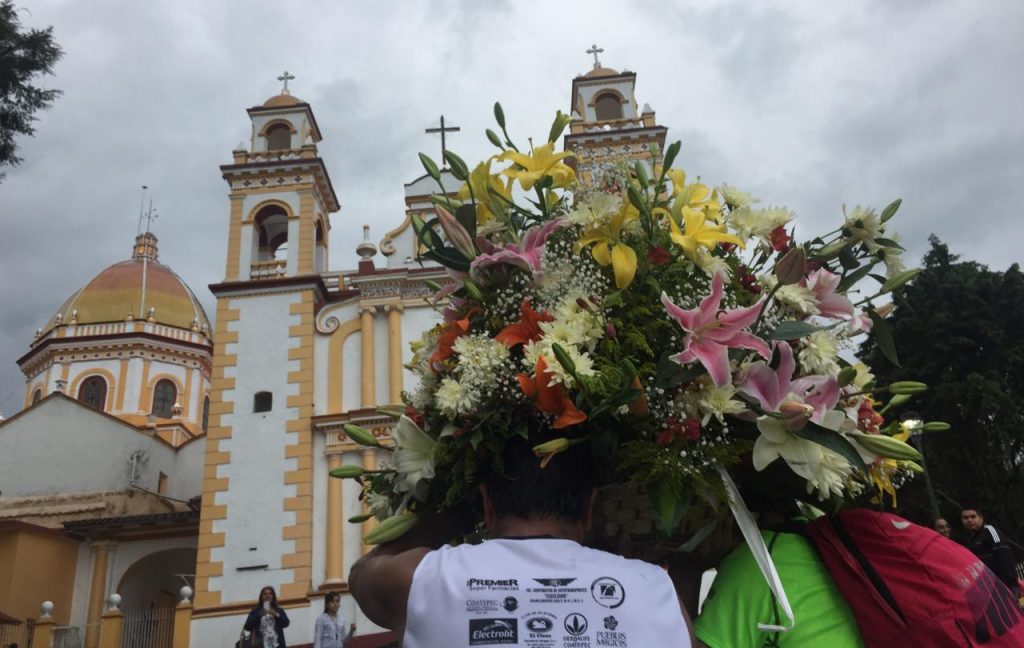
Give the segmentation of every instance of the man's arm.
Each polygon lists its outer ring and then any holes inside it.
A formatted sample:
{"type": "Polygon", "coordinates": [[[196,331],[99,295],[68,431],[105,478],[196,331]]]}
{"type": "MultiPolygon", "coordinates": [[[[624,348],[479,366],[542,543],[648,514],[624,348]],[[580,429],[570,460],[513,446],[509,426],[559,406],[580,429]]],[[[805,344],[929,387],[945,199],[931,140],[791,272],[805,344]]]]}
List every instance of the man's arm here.
{"type": "Polygon", "coordinates": [[[362,610],[371,621],[393,631],[401,637],[404,633],[406,610],[414,573],[426,554],[448,542],[461,531],[455,513],[445,513],[422,519],[409,531],[398,539],[380,545],[358,560],[351,569],[348,582],[351,592],[362,610]]]}

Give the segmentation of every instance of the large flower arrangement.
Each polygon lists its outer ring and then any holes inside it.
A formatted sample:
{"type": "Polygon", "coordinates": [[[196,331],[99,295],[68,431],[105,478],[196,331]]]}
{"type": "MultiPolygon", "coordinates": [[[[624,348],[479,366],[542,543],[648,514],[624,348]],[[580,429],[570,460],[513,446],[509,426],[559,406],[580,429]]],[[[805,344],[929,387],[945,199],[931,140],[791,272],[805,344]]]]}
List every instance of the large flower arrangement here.
{"type": "MultiPolygon", "coordinates": [[[[695,491],[710,499],[724,496],[719,472],[750,456],[755,470],[784,464],[805,486],[805,497],[834,504],[868,490],[889,495],[918,458],[898,423],[885,421],[886,412],[925,386],[907,382],[878,387],[863,365],[851,366],[839,353],[872,327],[883,350],[896,361],[879,303],[916,273],[903,268],[897,238],[887,230],[899,200],[879,212],[857,206],[831,233],[798,242],[788,208],[759,206],[755,198],[727,184],[713,188],[671,166],[681,148],[678,142],[643,159],[594,166],[579,180],[567,152],[555,152],[555,143],[569,120],[559,112],[545,144],[519,148],[508,134],[500,104],[494,113],[502,133],[486,132],[500,153],[470,169],[455,153],[444,154],[454,176],[465,182],[457,197],[435,196],[437,218],[412,221],[426,257],[449,268],[451,280],[432,298],[444,319],[415,343],[411,368],[419,378],[396,427],[393,465],[371,472],[345,467],[335,475],[361,478],[369,508],[382,522],[367,540],[374,543],[400,535],[422,511],[443,509],[473,496],[479,468],[497,458],[507,439],[540,427],[550,433],[532,440],[541,463],[574,444],[588,443],[609,481],[636,481],[651,496],[658,529],[666,537],[678,529],[681,511],[695,491]]],[[[365,430],[349,425],[351,438],[369,444],[377,443],[365,430]]],[[[437,164],[421,154],[426,172],[441,184],[437,164]]]]}

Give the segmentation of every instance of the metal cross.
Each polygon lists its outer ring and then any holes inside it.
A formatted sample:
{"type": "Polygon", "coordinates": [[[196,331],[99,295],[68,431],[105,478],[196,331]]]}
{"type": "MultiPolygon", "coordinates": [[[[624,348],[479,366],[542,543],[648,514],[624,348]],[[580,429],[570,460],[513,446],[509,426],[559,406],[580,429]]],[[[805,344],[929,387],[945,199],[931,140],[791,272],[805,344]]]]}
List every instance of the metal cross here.
{"type": "Polygon", "coordinates": [[[459,132],[461,127],[446,127],[443,114],[440,118],[440,128],[428,128],[425,132],[429,134],[437,133],[441,133],[442,159],[442,166],[446,167],[444,155],[446,151],[446,138],[445,134],[448,132],[459,132]]]}
{"type": "Polygon", "coordinates": [[[288,85],[288,81],[296,78],[295,76],[290,74],[286,71],[280,76],[276,80],[282,81],[283,85],[282,94],[289,94],[288,85]]]}
{"type": "Polygon", "coordinates": [[[601,65],[598,59],[598,54],[604,52],[603,48],[598,48],[597,44],[593,44],[591,48],[585,52],[594,56],[594,69],[597,69],[601,67],[601,65]]]}

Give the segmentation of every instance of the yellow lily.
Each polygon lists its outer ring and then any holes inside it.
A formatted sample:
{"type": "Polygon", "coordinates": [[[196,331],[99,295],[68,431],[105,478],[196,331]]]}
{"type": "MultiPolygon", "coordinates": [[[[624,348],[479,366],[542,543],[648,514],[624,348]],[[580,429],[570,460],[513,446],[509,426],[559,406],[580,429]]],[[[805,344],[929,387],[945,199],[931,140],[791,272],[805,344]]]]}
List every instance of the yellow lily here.
{"type": "Polygon", "coordinates": [[[492,158],[478,164],[471,173],[468,182],[463,184],[456,197],[463,202],[469,201],[471,197],[475,199],[476,207],[476,215],[478,224],[482,224],[492,219],[498,210],[505,211],[500,200],[493,197],[492,194],[497,194],[511,202],[511,191],[512,179],[502,180],[499,174],[491,174],[490,169],[492,158]]]}
{"type": "Polygon", "coordinates": [[[713,249],[719,242],[732,243],[745,248],[744,242],[739,238],[726,232],[724,224],[720,225],[709,224],[704,211],[698,210],[685,210],[683,214],[685,233],[681,231],[674,218],[668,218],[671,231],[670,236],[673,242],[680,246],[691,260],[696,261],[698,254],[698,247],[702,246],[708,249],[713,249]]]}
{"type": "Polygon", "coordinates": [[[518,180],[523,190],[529,191],[534,184],[546,176],[551,176],[553,181],[552,187],[568,187],[575,178],[575,172],[561,160],[573,155],[569,152],[553,153],[554,143],[548,143],[541,146],[535,147],[530,155],[510,150],[506,151],[498,156],[499,161],[511,160],[520,168],[512,167],[505,169],[502,173],[512,179],[518,180]]]}
{"type": "Polygon", "coordinates": [[[630,210],[625,206],[606,224],[600,226],[580,237],[578,244],[580,248],[592,245],[591,253],[595,261],[602,266],[612,265],[616,286],[620,289],[626,288],[634,279],[637,269],[637,253],[627,244],[621,241],[622,232],[637,219],[636,210],[630,210]]]}

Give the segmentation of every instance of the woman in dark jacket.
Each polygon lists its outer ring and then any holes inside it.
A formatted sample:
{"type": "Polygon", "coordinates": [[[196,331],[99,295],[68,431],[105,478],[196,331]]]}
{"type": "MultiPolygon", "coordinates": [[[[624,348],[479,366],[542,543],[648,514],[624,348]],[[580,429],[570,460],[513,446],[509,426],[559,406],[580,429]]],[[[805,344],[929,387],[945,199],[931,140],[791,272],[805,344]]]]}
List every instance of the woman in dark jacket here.
{"type": "Polygon", "coordinates": [[[255,648],[287,648],[283,631],[290,623],[285,611],[278,606],[276,592],[272,586],[265,586],[260,592],[257,605],[250,611],[243,627],[243,640],[245,631],[252,632],[250,647],[255,648]]]}

